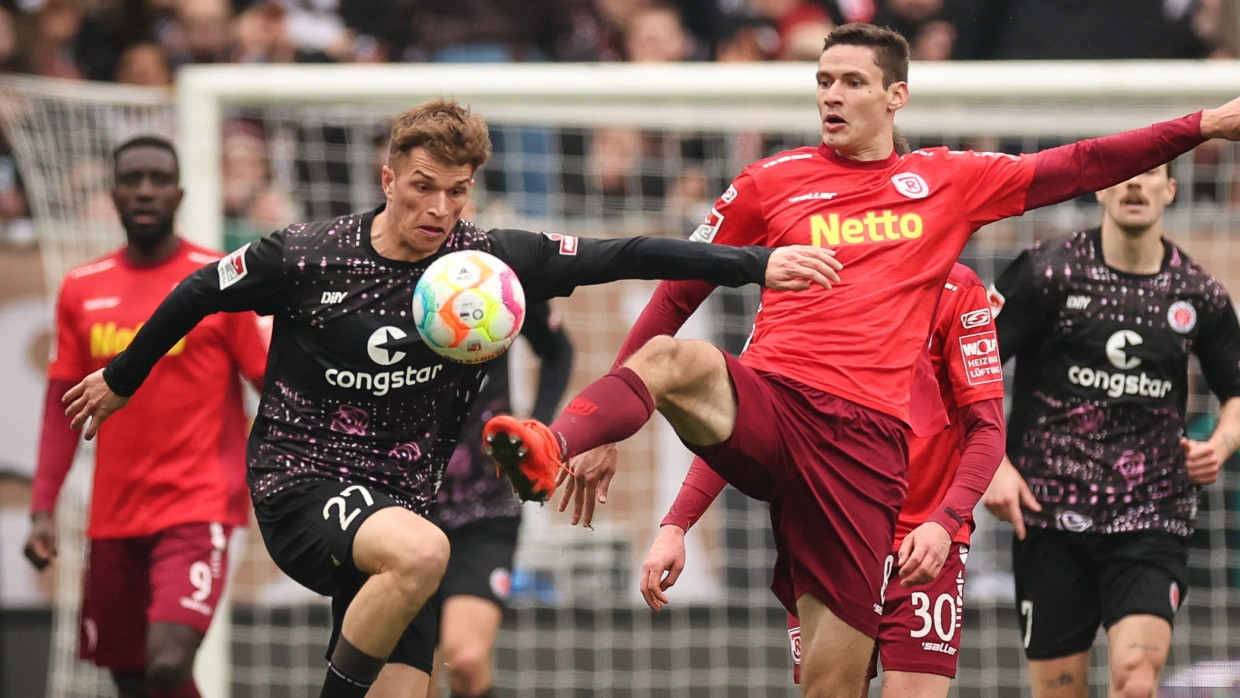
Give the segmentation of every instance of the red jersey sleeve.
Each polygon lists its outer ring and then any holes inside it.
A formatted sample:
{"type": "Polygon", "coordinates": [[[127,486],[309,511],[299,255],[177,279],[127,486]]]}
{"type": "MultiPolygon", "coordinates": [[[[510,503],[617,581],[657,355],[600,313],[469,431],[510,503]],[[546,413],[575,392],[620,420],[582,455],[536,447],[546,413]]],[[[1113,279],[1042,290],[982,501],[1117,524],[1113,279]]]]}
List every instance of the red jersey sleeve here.
{"type": "Polygon", "coordinates": [[[695,523],[699,520],[709,506],[718,496],[726,484],[724,478],[711,468],[699,457],[695,457],[676,497],[660,525],[675,525],[687,531],[695,523]]]}
{"type": "Polygon", "coordinates": [[[67,380],[75,384],[90,373],[89,338],[82,335],[77,329],[81,324],[76,316],[82,306],[80,299],[79,286],[68,277],[62,285],[56,307],[55,328],[48,371],[49,378],[67,380]]]}
{"type": "Polygon", "coordinates": [[[944,294],[937,334],[942,337],[940,380],[944,381],[945,401],[956,406],[954,418],[960,438],[960,459],[947,491],[927,520],[941,524],[954,538],[964,522],[971,519],[971,512],[988,485],[1003,455],[1004,433],[1002,404],[1003,378],[995,327],[986,291],[975,273],[958,263],[948,280],[956,290],[944,294]]]}
{"type": "Polygon", "coordinates": [[[261,391],[265,371],[267,354],[270,343],[270,318],[261,317],[252,312],[241,312],[227,315],[227,319],[230,329],[227,338],[228,349],[243,377],[261,391]]]}
{"type": "Polygon", "coordinates": [[[56,501],[73,463],[79,441],[79,433],[70,427],[70,419],[65,413],[60,397],[74,385],[75,381],[53,378],[48,381],[35,475],[33,479],[30,510],[32,514],[41,511],[54,511],[56,501]]]}
{"type": "Polygon", "coordinates": [[[1003,377],[996,330],[986,290],[970,270],[968,280],[958,280],[958,274],[954,272],[950,281],[960,287],[953,293],[944,293],[943,300],[952,304],[940,314],[942,333],[942,369],[951,390],[951,404],[961,406],[988,399],[1003,397],[1003,377]]]}

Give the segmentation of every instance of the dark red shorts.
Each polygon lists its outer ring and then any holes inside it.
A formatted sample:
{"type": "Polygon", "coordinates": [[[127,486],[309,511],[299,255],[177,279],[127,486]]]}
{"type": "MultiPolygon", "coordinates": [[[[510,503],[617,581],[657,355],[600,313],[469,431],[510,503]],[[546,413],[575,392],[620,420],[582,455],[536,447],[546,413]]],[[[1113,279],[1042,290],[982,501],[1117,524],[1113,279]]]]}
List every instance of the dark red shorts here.
{"type": "MultiPolygon", "coordinates": [[[[968,547],[954,542],[941,572],[931,583],[910,588],[900,587],[898,568],[893,569],[886,590],[884,606],[875,652],[868,670],[868,679],[875,679],[880,660],[884,670],[941,675],[951,678],[956,676],[963,618],[963,591],[968,547]]],[[[794,664],[793,672],[794,682],[800,684],[800,625],[796,616],[788,615],[790,647],[794,664]]]]}
{"type": "Polygon", "coordinates": [[[884,566],[890,553],[898,510],[907,492],[907,428],[900,420],[780,376],[746,367],[724,351],[738,404],[735,433],[725,442],[707,447],[687,445],[731,484],[749,496],[769,502],[777,555],[771,588],[789,613],[797,613],[796,600],[807,593],[820,601],[847,624],[875,638],[882,610],[880,592],[885,578],[884,566]]]}
{"type": "MultiPolygon", "coordinates": [[[[898,569],[893,570],[886,590],[883,615],[875,652],[884,670],[942,675],[953,679],[956,675],[963,619],[963,594],[968,546],[953,543],[940,574],[928,584],[905,588],[900,585],[898,569]]],[[[877,668],[872,661],[869,678],[877,676],[877,668]]]]}
{"type": "Polygon", "coordinates": [[[115,539],[96,539],[89,541],[88,563],[84,573],[84,593],[79,636],[79,653],[81,658],[117,672],[140,672],[145,670],[146,630],[151,623],[168,622],[189,626],[205,634],[223,591],[228,569],[228,543],[232,527],[214,523],[186,523],[147,536],[115,539]]]}

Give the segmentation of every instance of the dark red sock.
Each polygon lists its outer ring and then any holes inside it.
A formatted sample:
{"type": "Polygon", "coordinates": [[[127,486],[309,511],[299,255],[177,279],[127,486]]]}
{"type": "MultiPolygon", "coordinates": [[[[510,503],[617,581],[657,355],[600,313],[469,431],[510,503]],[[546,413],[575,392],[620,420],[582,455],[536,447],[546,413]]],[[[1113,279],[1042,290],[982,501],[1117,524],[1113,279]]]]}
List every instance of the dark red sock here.
{"type": "Polygon", "coordinates": [[[630,369],[621,366],[590,384],[574,397],[560,417],[548,426],[552,432],[561,436],[566,449],[565,460],[599,446],[624,440],[636,433],[650,418],[654,410],[654,401],[644,382],[630,369]]]}

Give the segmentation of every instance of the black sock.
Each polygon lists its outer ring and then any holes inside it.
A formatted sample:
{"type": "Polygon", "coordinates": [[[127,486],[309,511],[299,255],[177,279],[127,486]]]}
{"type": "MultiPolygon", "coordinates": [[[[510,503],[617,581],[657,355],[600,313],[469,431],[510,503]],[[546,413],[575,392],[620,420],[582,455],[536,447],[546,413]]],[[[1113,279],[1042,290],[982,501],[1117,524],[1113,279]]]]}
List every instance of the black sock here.
{"type": "Polygon", "coordinates": [[[387,659],[369,655],[356,648],[344,637],[340,636],[333,651],[321,693],[319,698],[363,698],[378,676],[387,659]]]}
{"type": "Polygon", "coordinates": [[[326,675],[319,698],[364,698],[371,685],[360,683],[346,677],[332,665],[330,663],[326,675]]]}

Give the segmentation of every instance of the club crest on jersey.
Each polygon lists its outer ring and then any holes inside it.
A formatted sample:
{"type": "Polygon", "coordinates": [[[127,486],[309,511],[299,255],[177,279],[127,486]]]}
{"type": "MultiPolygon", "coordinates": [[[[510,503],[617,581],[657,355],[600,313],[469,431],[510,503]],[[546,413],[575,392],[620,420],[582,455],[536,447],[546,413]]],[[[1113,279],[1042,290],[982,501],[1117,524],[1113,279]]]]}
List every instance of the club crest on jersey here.
{"type": "Polygon", "coordinates": [[[1171,582],[1169,586],[1169,599],[1172,610],[1178,610],[1181,600],[1181,595],[1179,585],[1175,582],[1171,582]]]}
{"type": "Polygon", "coordinates": [[[1197,320],[1197,312],[1194,306],[1188,302],[1182,300],[1174,302],[1169,308],[1167,316],[1169,325],[1172,329],[1178,333],[1183,334],[1187,333],[1194,328],[1197,320]]]}
{"type": "Polygon", "coordinates": [[[567,256],[574,256],[577,254],[579,241],[577,237],[555,233],[550,233],[544,232],[543,235],[552,240],[559,242],[559,254],[567,256]]]}
{"type": "Polygon", "coordinates": [[[250,244],[248,243],[218,261],[217,268],[220,290],[225,289],[243,279],[248,273],[245,258],[245,254],[250,244]]]}
{"type": "Polygon", "coordinates": [[[907,197],[913,199],[921,199],[926,197],[930,192],[927,184],[921,176],[914,173],[900,173],[892,177],[891,181],[898,192],[907,197]]]}

